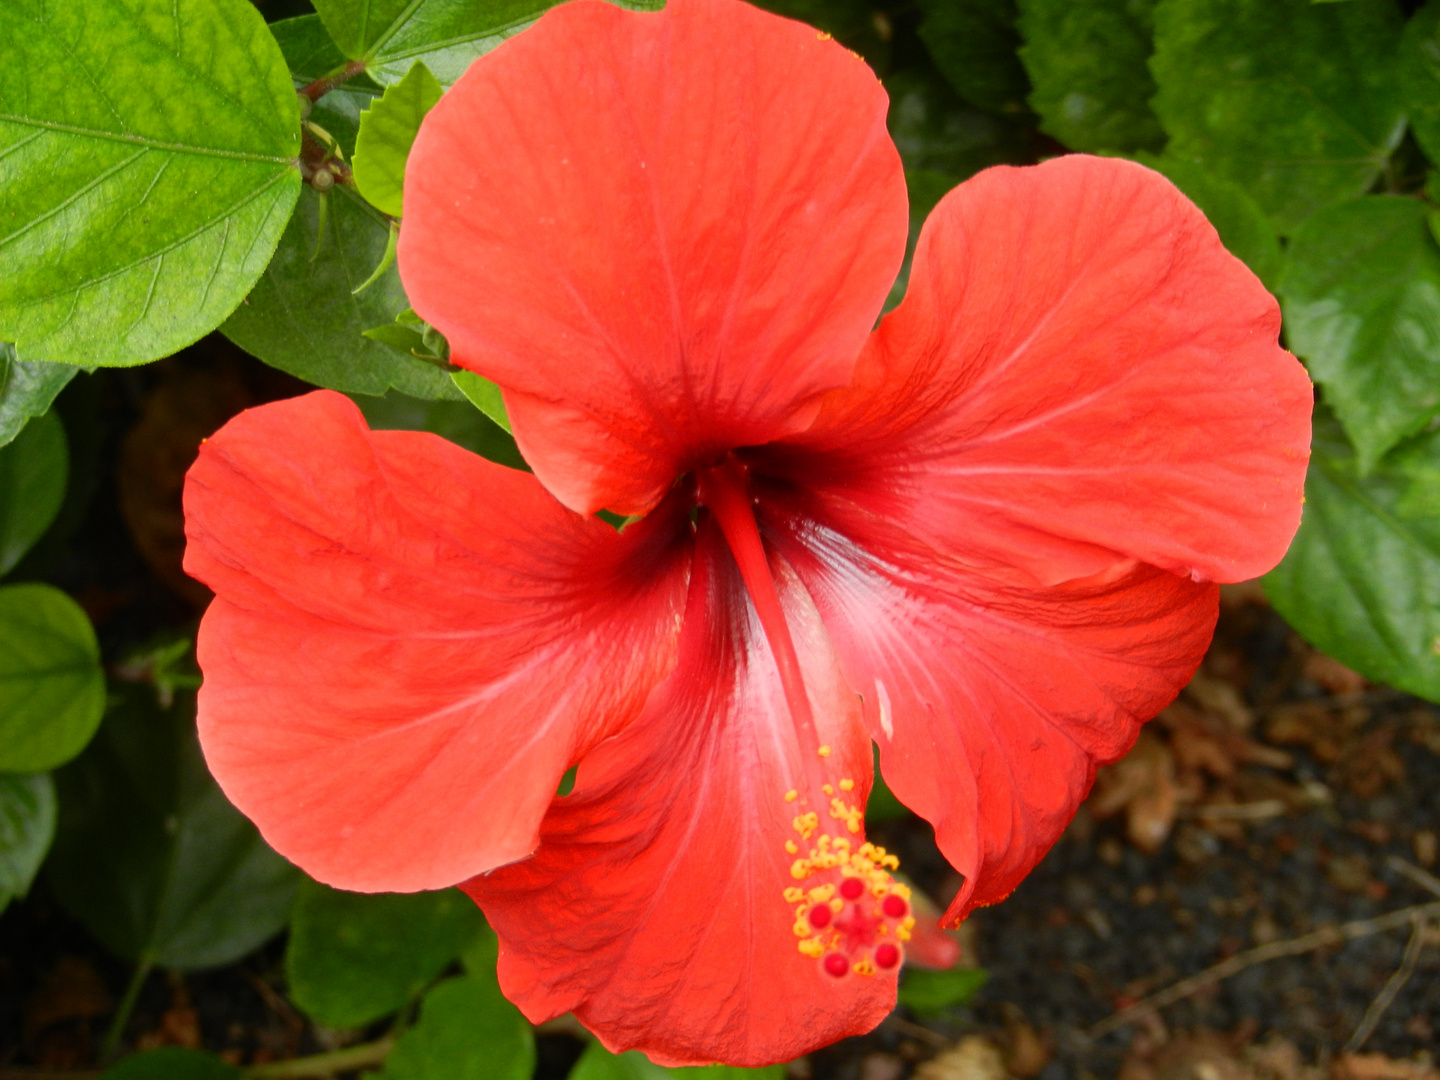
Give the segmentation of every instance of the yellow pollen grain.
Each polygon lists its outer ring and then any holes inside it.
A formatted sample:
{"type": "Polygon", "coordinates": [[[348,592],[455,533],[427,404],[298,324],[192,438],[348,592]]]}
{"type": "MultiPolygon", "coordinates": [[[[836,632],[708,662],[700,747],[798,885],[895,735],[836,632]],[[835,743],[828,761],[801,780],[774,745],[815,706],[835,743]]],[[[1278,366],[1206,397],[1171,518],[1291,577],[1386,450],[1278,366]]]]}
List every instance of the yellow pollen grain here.
{"type": "Polygon", "coordinates": [[[796,936],[802,938],[810,937],[811,932],[811,928],[807,921],[800,919],[794,923],[792,930],[796,936]]]}
{"type": "Polygon", "coordinates": [[[805,891],[796,886],[789,886],[784,891],[784,898],[787,903],[795,904],[805,899],[805,891]]]}
{"type": "Polygon", "coordinates": [[[826,883],[826,884],[814,887],[810,889],[807,895],[812,902],[819,903],[828,902],[835,894],[836,888],[833,883],[826,883]]]}
{"type": "Polygon", "coordinates": [[[822,786],[822,791],[828,796],[834,796],[835,792],[833,787],[828,783],[822,786]]]}
{"type": "Polygon", "coordinates": [[[802,880],[810,875],[811,871],[811,863],[805,859],[798,859],[793,862],[790,873],[797,880],[802,880]]]}
{"type": "Polygon", "coordinates": [[[824,41],[832,40],[832,36],[829,32],[821,31],[817,31],[817,40],[824,41]]]}
{"type": "Polygon", "coordinates": [[[838,915],[843,910],[844,904],[843,898],[835,897],[828,902],[828,905],[833,912],[838,915]]]}
{"type": "Polygon", "coordinates": [[[788,854],[794,855],[798,854],[798,846],[791,840],[787,840],[785,843],[785,849],[788,854]]]}
{"type": "Polygon", "coordinates": [[[798,948],[801,953],[817,960],[824,953],[824,945],[823,941],[817,938],[812,938],[798,942],[798,948]]]}
{"type": "Polygon", "coordinates": [[[786,802],[794,802],[798,797],[798,790],[792,789],[787,791],[784,797],[786,802]]]}
{"type": "Polygon", "coordinates": [[[853,970],[857,975],[866,976],[873,976],[876,971],[876,966],[868,959],[860,961],[854,965],[853,970]]]}
{"type": "Polygon", "coordinates": [[[848,792],[853,790],[855,786],[854,780],[849,778],[843,778],[839,784],[841,790],[848,792]]]}
{"type": "Polygon", "coordinates": [[[820,757],[825,758],[831,756],[831,748],[828,744],[820,746],[817,752],[820,757]]]}

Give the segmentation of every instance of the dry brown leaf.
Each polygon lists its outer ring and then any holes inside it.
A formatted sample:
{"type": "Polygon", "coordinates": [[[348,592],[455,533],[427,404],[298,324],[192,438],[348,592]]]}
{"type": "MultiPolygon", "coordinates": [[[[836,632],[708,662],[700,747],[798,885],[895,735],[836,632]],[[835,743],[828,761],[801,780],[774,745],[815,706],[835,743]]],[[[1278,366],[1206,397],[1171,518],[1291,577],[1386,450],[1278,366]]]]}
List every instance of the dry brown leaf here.
{"type": "Polygon", "coordinates": [[[1379,1053],[1362,1054],[1342,1054],[1336,1058],[1332,1065],[1331,1073],[1333,1080],[1440,1080],[1440,1070],[1436,1069],[1432,1059],[1421,1058],[1414,1060],[1393,1059],[1379,1053]]]}
{"type": "Polygon", "coordinates": [[[915,1072],[916,1080],[1004,1080],[1008,1077],[1002,1053],[998,1047],[984,1036],[972,1035],[962,1039],[954,1046],[919,1066],[915,1072]]]}
{"type": "Polygon", "coordinates": [[[1127,836],[1135,846],[1149,853],[1157,851],[1168,836],[1177,815],[1179,797],[1175,782],[1175,764],[1171,750],[1153,731],[1145,729],[1127,757],[1099,771],[1095,793],[1089,801],[1090,811],[1095,817],[1103,819],[1125,810],[1127,836]]]}

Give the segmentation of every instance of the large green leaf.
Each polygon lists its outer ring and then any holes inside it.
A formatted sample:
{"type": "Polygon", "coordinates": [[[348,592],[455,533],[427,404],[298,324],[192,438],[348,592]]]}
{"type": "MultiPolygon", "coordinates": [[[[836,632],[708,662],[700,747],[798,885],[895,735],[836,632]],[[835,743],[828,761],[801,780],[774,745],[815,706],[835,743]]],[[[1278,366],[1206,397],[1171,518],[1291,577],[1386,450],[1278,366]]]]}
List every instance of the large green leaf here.
{"type": "Polygon", "coordinates": [[[922,1013],[933,1013],[968,1002],[985,985],[989,974],[981,968],[956,968],[940,971],[909,967],[904,971],[898,993],[898,1003],[922,1013]]]}
{"type": "Polygon", "coordinates": [[[994,164],[1015,163],[1034,159],[1029,137],[1023,128],[1009,120],[968,106],[938,72],[926,67],[909,67],[884,81],[891,100],[887,123],[908,172],[921,170],[953,176],[958,182],[994,164]]]}
{"type": "Polygon", "coordinates": [[[1426,224],[1426,205],[1416,198],[1371,196],[1326,209],[1313,216],[1291,239],[1281,290],[1289,346],[1305,360],[1358,452],[1358,468],[1367,472],[1395,443],[1419,430],[1440,411],[1440,251],[1426,224]]]}
{"type": "Polygon", "coordinates": [[[52,842],[56,820],[56,800],[52,781],[47,773],[33,774],[0,774],[0,911],[4,910],[10,900],[26,894],[52,842]]]}
{"type": "Polygon", "coordinates": [[[33,772],[50,769],[70,759],[89,742],[105,709],[105,685],[95,633],[85,612],[63,592],[42,583],[0,586],[0,771],[33,772]]]}
{"type": "Polygon", "coordinates": [[[68,450],[63,426],[53,414],[48,413],[32,421],[10,444],[0,448],[0,577],[9,572],[52,523],[63,502],[68,469],[68,450]]]}
{"type": "Polygon", "coordinates": [[[128,959],[186,970],[227,964],[255,948],[286,926],[299,872],[267,846],[253,826],[232,807],[206,770],[195,733],[193,694],[179,693],[170,709],[161,709],[150,686],[123,683],[98,735],[85,754],[55,774],[60,801],[59,827],[47,867],[48,881],[62,905],[112,951],[128,959]]]}
{"type": "Polygon", "coordinates": [[[46,412],[58,394],[80,369],[73,365],[38,362],[24,362],[17,359],[12,345],[0,341],[0,448],[11,442],[31,419],[46,412]]]}
{"type": "Polygon", "coordinates": [[[1028,103],[1042,117],[1040,129],[1072,149],[1088,151],[1157,148],[1164,142],[1164,134],[1148,103],[1156,88],[1146,64],[1152,50],[1153,0],[1090,0],[1078,4],[1070,0],[1019,0],[1019,28],[1025,43],[1019,54],[1034,88],[1028,103]]]}
{"type": "Polygon", "coordinates": [[[1440,0],[1432,0],[1412,17],[1405,28],[1400,49],[1399,78],[1402,102],[1407,111],[1410,125],[1416,139],[1432,163],[1440,163],[1440,0]]]}
{"type": "MultiPolygon", "coordinates": [[[[353,290],[367,280],[384,255],[390,234],[387,221],[351,191],[337,187],[329,193],[323,240],[320,236],[321,197],[306,187],[269,267],[249,296],[220,329],[234,342],[263,361],[315,384],[353,393],[382,395],[392,387],[414,397],[459,400],[461,396],[444,370],[363,335],[364,330],[389,322],[410,306],[393,265],[357,296],[353,290]]],[[[291,65],[296,87],[322,75],[344,60],[314,15],[274,23],[275,35],[291,65]]],[[[363,76],[322,97],[309,118],[337,140],[347,159],[353,155],[361,112],[378,98],[379,89],[363,76]]]]}
{"type": "Polygon", "coordinates": [[[493,974],[474,973],[445,981],[425,996],[418,1023],[403,1034],[385,1063],[385,1080],[529,1080],[535,1064],[534,1032],[519,1010],[502,996],[493,974]]]}
{"type": "Polygon", "coordinates": [[[353,162],[354,181],[361,194],[376,208],[393,217],[401,217],[405,164],[424,116],[442,98],[442,87],[422,62],[416,62],[402,80],[388,88],[382,97],[361,115],[353,162]]]}
{"type": "Polygon", "coordinates": [[[1020,44],[1015,0],[919,0],[924,17],[918,32],[937,67],[966,100],[984,109],[1010,113],[1022,113],[1031,86],[1016,52],[1020,44]]]}
{"type": "Polygon", "coordinates": [[[179,1047],[165,1047],[132,1055],[112,1066],[101,1075],[99,1080],[242,1080],[244,1073],[215,1056],[198,1051],[179,1047]]]}
{"type": "Polygon", "coordinates": [[[1159,90],[1152,104],[1170,138],[1169,154],[1193,160],[1244,185],[1285,234],[1319,208],[1366,192],[1404,132],[1404,118],[1392,72],[1402,21],[1394,0],[1365,0],[1319,5],[1303,0],[1160,0],[1155,10],[1155,53],[1150,63],[1159,90]]]}
{"type": "MultiPolygon", "coordinates": [[[[478,57],[527,27],[554,4],[554,0],[317,0],[314,7],[345,56],[365,63],[367,72],[382,84],[398,83],[416,60],[423,60],[440,82],[448,86],[478,57]]],[[[660,0],[632,0],[619,6],[650,11],[662,6],[660,0]]]]}
{"type": "Polygon", "coordinates": [[[1196,204],[1215,228],[1226,248],[1233,254],[1244,261],[1272,293],[1277,289],[1283,265],[1283,256],[1274,225],[1252,197],[1239,185],[1192,162],[1143,152],[1135,156],[1138,161],[1162,173],[1196,204]]]}
{"type": "Polygon", "coordinates": [[[1364,477],[1338,423],[1323,409],[1317,411],[1312,461],[1307,478],[1305,513],[1298,533],[1282,563],[1264,579],[1264,589],[1277,611],[1314,646],[1371,678],[1440,702],[1440,431],[1420,436],[1390,454],[1375,471],[1364,477]]]}
{"type": "Polygon", "coordinates": [[[677,1068],[665,1068],[654,1064],[643,1054],[636,1050],[614,1055],[597,1042],[591,1042],[571,1071],[569,1080],[673,1080],[678,1077],[687,1080],[783,1080],[785,1069],[781,1064],[759,1068],[745,1068],[723,1065],[677,1068]]]}
{"type": "Polygon", "coordinates": [[[6,211],[0,222],[0,336],[15,342],[20,359],[59,361],[88,366],[140,364],[174,352],[218,326],[265,269],[302,184],[294,158],[300,147],[297,103],[282,55],[249,0],[87,0],[83,3],[5,0],[0,15],[0,184],[6,211]]]}
{"type": "Polygon", "coordinates": [[[397,1010],[425,989],[486,926],[476,904],[457,889],[426,893],[366,895],[335,890],[307,880],[302,883],[292,917],[286,959],[288,981],[293,1002],[319,1023],[336,1028],[358,1028],[397,1010]]]}

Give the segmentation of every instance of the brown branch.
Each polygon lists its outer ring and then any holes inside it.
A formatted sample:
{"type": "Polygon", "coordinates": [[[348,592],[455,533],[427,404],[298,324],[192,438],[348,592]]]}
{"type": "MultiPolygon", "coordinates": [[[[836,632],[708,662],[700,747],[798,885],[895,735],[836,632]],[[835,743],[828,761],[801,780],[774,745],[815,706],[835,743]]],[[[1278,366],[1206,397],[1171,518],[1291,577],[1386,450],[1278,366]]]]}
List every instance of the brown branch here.
{"type": "Polygon", "coordinates": [[[1326,927],[1302,936],[1261,946],[1238,954],[1195,975],[1182,980],[1121,1010],[1092,1027],[1088,1032],[1089,1038],[1098,1039],[1132,1022],[1142,1015],[1159,1010],[1259,963],[1307,952],[1410,925],[1416,920],[1440,918],[1440,901],[1400,909],[1375,918],[1326,927]]]}
{"type": "Polygon", "coordinates": [[[1395,998],[1412,976],[1428,936],[1429,924],[1423,916],[1417,915],[1412,918],[1413,929],[1399,968],[1394,972],[1382,990],[1371,1003],[1359,1026],[1345,1047],[1346,1054],[1354,1053],[1360,1049],[1373,1033],[1380,1020],[1395,998]]]}
{"type": "Polygon", "coordinates": [[[299,95],[305,98],[313,104],[328,93],[354,77],[366,71],[364,61],[351,60],[336,72],[313,81],[297,91],[299,95]]]}

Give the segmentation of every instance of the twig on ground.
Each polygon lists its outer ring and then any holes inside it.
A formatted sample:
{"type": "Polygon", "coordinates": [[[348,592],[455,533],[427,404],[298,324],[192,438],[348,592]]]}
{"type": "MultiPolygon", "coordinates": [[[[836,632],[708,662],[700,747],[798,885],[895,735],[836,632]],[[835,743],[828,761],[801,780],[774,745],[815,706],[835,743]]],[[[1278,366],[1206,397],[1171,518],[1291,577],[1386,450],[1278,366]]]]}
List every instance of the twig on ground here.
{"type": "Polygon", "coordinates": [[[1419,957],[1426,943],[1429,927],[1428,921],[1418,913],[1412,919],[1413,929],[1400,965],[1370,1005],[1360,1024],[1345,1047],[1345,1053],[1355,1053],[1362,1047],[1372,1034],[1386,1011],[1413,974],[1419,957]]]}
{"type": "Polygon", "coordinates": [[[1182,980],[1119,1011],[1092,1027],[1088,1032],[1089,1038],[1098,1039],[1132,1022],[1141,1015],[1158,1010],[1192,995],[1203,988],[1220,982],[1256,964],[1279,958],[1301,954],[1331,945],[1335,945],[1410,925],[1417,920],[1440,918],[1440,901],[1404,908],[1378,917],[1327,927],[1296,938],[1270,943],[1238,954],[1195,975],[1182,980]]]}
{"type": "Polygon", "coordinates": [[[252,1080],[308,1080],[330,1077],[341,1072],[347,1072],[379,1064],[385,1060],[395,1043],[394,1037],[385,1037],[376,1041],[325,1053],[250,1066],[242,1069],[243,1075],[252,1080]]]}
{"type": "Polygon", "coordinates": [[[910,1022],[892,1014],[886,1018],[885,1023],[903,1034],[914,1037],[938,1047],[950,1047],[953,1041],[921,1025],[910,1022]]]}
{"type": "Polygon", "coordinates": [[[1387,866],[1436,895],[1440,897],[1440,879],[1417,866],[1397,856],[1391,855],[1387,860],[1387,866]]]}

